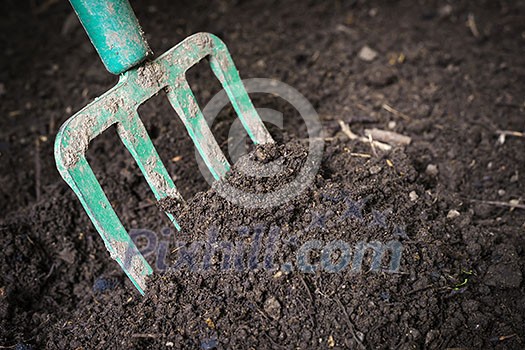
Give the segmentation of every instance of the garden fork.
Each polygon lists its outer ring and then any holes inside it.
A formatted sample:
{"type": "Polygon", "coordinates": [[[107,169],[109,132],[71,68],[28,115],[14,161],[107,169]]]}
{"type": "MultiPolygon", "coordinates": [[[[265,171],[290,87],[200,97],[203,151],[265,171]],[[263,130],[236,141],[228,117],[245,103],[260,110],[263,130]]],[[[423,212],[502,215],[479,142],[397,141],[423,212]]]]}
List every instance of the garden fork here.
{"type": "MultiPolygon", "coordinates": [[[[213,135],[198,105],[185,76],[187,70],[207,56],[213,72],[221,83],[245,129],[255,145],[274,142],[256,111],[243,85],[225,44],[216,36],[206,33],[192,35],[153,61],[145,60],[152,54],[128,0],[69,0],[108,71],[121,76],[115,86],[67,120],[59,130],[55,143],[55,156],[57,167],[61,175],[78,197],[113,258],[117,261],[142,295],[146,287],[145,276],[152,274],[152,268],[138,250],[114,210],[86,159],[89,142],[110,127],[115,125],[119,137],[138,165],[157,200],[172,198],[180,200],[181,196],[161,160],[137,112],[138,107],[161,90],[165,90],[169,101],[184,124],[193,142],[214,178],[218,180],[226,174],[230,166],[213,135]]],[[[165,213],[179,231],[179,226],[174,215],[165,213]]]]}

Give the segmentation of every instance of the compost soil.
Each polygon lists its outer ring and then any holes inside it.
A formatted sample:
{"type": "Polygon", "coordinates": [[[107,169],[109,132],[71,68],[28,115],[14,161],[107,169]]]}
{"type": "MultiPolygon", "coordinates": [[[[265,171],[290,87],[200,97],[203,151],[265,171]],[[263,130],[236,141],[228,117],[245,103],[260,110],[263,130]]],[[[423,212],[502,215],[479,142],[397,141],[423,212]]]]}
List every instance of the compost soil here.
{"type": "MultiPolygon", "coordinates": [[[[76,197],[59,176],[53,163],[52,142],[62,121],[114,85],[116,78],[107,74],[66,2],[2,2],[0,39],[4,53],[0,75],[0,197],[1,219],[0,346],[10,348],[204,348],[524,348],[524,211],[507,205],[523,197],[525,169],[524,137],[499,135],[498,130],[524,131],[524,3],[518,2],[391,1],[387,2],[284,2],[244,1],[188,2],[176,7],[167,0],[133,4],[152,47],[160,54],[193,32],[206,31],[219,35],[227,44],[243,77],[269,77],[284,81],[305,95],[318,112],[326,135],[322,163],[311,184],[290,201],[272,208],[246,208],[221,197],[226,183],[247,193],[267,193],[292,181],[306,161],[307,137],[304,124],[292,107],[278,97],[253,95],[256,107],[278,110],[285,116],[283,128],[269,127],[279,145],[258,147],[239,161],[225,181],[210,187],[199,172],[193,146],[162,92],[138,110],[154,143],[186,202],[155,202],[138,168],[111,129],[89,144],[88,159],[126,228],[157,232],[159,250],[147,257],[158,270],[149,281],[145,297],[141,297],[111,258],[76,197]],[[361,136],[366,128],[390,130],[413,138],[409,145],[386,152],[349,137],[341,129],[341,121],[361,136]],[[386,246],[396,241],[402,249],[398,268],[390,271],[395,249],[387,249],[378,269],[371,249],[366,249],[361,266],[354,261],[361,243],[386,246]],[[281,171],[273,178],[247,176],[241,164],[261,165],[279,163],[281,171]],[[305,256],[315,271],[305,269],[299,253],[306,242],[319,242],[305,256]],[[177,214],[182,230],[176,233],[160,208],[177,214]],[[350,258],[340,249],[333,249],[326,264],[326,247],[332,242],[347,243],[350,258]],[[328,269],[346,260],[349,264],[336,271],[328,269]]],[[[202,106],[220,89],[204,62],[187,74],[202,106]]],[[[228,106],[214,123],[213,131],[225,152],[234,114],[228,106]]],[[[148,243],[138,234],[136,243],[143,249],[148,243]]]]}

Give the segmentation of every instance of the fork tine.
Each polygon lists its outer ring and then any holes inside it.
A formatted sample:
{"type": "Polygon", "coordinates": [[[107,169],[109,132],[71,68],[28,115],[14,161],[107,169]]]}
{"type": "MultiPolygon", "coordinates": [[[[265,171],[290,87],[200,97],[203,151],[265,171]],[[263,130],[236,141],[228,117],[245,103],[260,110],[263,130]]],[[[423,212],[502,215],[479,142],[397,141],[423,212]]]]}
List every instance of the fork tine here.
{"type": "MultiPolygon", "coordinates": [[[[115,259],[141,294],[143,294],[146,286],[145,277],[153,272],[151,267],[140,253],[128,234],[114,210],[86,159],[82,153],[74,166],[70,167],[59,164],[59,168],[63,177],[77,195],[80,201],[103,240],[107,249],[110,253],[111,257],[115,259]]],[[[61,161],[62,157],[58,157],[57,162],[61,161]]]]}
{"type": "Polygon", "coordinates": [[[217,180],[223,177],[229,169],[230,165],[219,146],[210,129],[200,109],[188,83],[185,79],[178,79],[177,88],[167,88],[167,96],[171,104],[183,122],[191,138],[212,175],[217,180]]]}
{"type": "Polygon", "coordinates": [[[214,48],[213,53],[210,57],[210,65],[216,77],[220,81],[230,100],[242,124],[250,137],[255,144],[262,144],[275,142],[274,141],[257,112],[244,86],[229,52],[224,42],[214,35],[210,34],[204,34],[210,36],[214,43],[214,48]]]}
{"type": "MultiPolygon", "coordinates": [[[[117,131],[123,143],[137,163],[156,198],[158,200],[168,197],[173,198],[182,202],[184,201],[167,171],[154,146],[136,110],[127,118],[122,118],[117,125],[117,131]]],[[[172,214],[164,212],[177,229],[180,230],[180,226],[172,214]]]]}

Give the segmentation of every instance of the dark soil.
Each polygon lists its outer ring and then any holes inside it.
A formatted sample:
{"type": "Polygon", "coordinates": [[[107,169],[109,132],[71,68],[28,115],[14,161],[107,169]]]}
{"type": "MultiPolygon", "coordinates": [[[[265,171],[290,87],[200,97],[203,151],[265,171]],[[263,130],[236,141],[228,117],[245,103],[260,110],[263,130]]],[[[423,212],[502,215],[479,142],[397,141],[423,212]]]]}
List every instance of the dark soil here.
{"type": "MultiPolygon", "coordinates": [[[[270,77],[286,82],[308,97],[320,115],[327,136],[322,165],[312,185],[291,201],[271,209],[245,209],[221,198],[218,185],[210,189],[198,170],[192,143],[162,93],[144,105],[139,111],[160,154],[187,202],[185,206],[162,204],[179,216],[183,231],[165,239],[167,271],[154,273],[142,298],[109,255],[81,205],[55,169],[52,146],[57,129],[68,117],[112,86],[116,80],[102,66],[67,3],[4,1],[0,6],[0,42],[4,52],[0,69],[0,207],[1,211],[0,346],[10,348],[342,348],[500,348],[521,349],[525,347],[524,293],[525,211],[498,204],[525,198],[525,138],[517,136],[498,137],[498,129],[525,132],[525,56],[525,3],[498,1],[455,2],[437,1],[340,2],[288,1],[147,2],[133,4],[153,49],[159,54],[194,32],[214,32],[226,42],[243,77],[270,77]],[[372,269],[372,253],[368,249],[361,270],[300,272],[297,251],[310,240],[347,242],[355,257],[358,243],[399,241],[403,248],[399,272],[387,272],[392,253],[386,255],[378,272],[372,269]],[[339,126],[340,119],[362,136],[366,127],[391,130],[413,138],[409,146],[375,154],[367,143],[348,139],[339,126]],[[207,257],[205,244],[193,263],[183,259],[194,241],[233,242],[239,257],[228,270],[221,269],[229,258],[224,248],[207,257]],[[366,63],[357,56],[365,44],[377,52],[375,60],[366,63]],[[265,254],[275,245],[273,260],[265,254]]],[[[92,142],[87,156],[125,227],[165,233],[170,223],[159,210],[139,170],[112,129],[92,142]]],[[[271,129],[280,146],[258,148],[250,156],[254,162],[283,161],[285,171],[275,178],[249,178],[235,168],[226,181],[246,191],[263,192],[291,180],[305,160],[303,124],[290,105],[277,98],[254,95],[255,106],[279,110],[286,116],[283,130],[271,129]]],[[[190,71],[189,80],[202,105],[220,88],[204,64],[190,71]]],[[[212,128],[224,150],[234,114],[227,107],[212,128]]],[[[320,249],[314,249],[309,259],[319,265],[322,258],[320,249]]],[[[152,264],[160,265],[163,259],[150,257],[152,264]]],[[[343,258],[337,250],[333,262],[343,258]]]]}

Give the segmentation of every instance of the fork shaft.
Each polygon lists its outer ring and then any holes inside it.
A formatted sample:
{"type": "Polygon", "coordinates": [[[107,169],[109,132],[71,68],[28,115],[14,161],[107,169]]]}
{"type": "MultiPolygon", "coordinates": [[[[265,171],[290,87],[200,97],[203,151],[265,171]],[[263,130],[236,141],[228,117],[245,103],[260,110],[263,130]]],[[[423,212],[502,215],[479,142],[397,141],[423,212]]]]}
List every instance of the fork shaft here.
{"type": "Polygon", "coordinates": [[[141,63],[146,57],[152,53],[149,47],[131,6],[128,0],[69,0],[86,31],[90,39],[102,60],[108,71],[114,74],[120,74],[141,63]]]}

